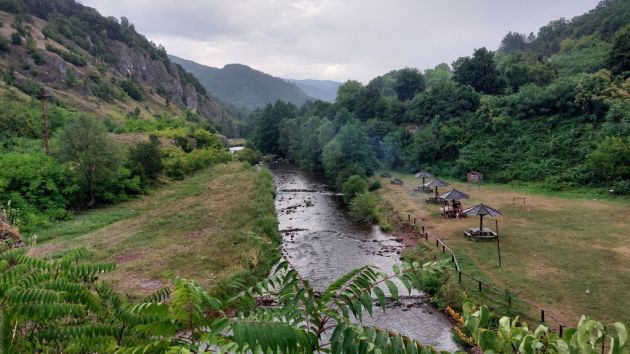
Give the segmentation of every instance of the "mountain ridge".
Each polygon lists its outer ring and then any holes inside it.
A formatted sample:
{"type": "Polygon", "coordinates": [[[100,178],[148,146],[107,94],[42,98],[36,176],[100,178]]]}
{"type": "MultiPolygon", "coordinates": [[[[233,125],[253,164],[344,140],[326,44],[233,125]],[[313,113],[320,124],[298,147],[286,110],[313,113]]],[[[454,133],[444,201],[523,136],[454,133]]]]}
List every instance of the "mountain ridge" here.
{"type": "Polygon", "coordinates": [[[308,100],[316,99],[308,95],[297,85],[281,78],[276,77],[255,69],[245,64],[235,63],[227,64],[220,68],[204,65],[191,60],[169,55],[171,60],[181,65],[188,71],[194,74],[208,92],[222,100],[237,107],[244,108],[250,111],[280,100],[300,106],[308,100]]]}

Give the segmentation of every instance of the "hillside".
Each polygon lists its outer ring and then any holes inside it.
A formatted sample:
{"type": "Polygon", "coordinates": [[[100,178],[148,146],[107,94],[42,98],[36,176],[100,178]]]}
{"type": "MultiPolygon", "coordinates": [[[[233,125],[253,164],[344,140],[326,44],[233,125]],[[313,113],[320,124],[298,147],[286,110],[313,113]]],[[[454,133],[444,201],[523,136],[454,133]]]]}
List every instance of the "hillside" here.
{"type": "Polygon", "coordinates": [[[324,101],[331,102],[335,100],[337,93],[338,88],[342,85],[338,82],[329,80],[321,80],[305,79],[301,80],[287,79],[287,81],[294,84],[299,88],[307,95],[316,99],[324,101]]]}
{"type": "Polygon", "coordinates": [[[3,90],[13,87],[30,96],[36,96],[43,87],[52,94],[56,101],[80,111],[115,120],[122,120],[128,112],[139,110],[140,115],[148,118],[157,114],[168,115],[180,115],[187,110],[197,113],[228,134],[236,133],[236,124],[232,116],[224,110],[220,102],[209,95],[193,76],[169,60],[163,47],[154,44],[135,31],[134,26],[125,19],[105,18],[95,10],[72,1],[46,1],[25,0],[21,1],[0,1],[0,66],[4,83],[3,90]]]}
{"type": "Polygon", "coordinates": [[[193,74],[209,93],[228,103],[240,108],[252,110],[280,100],[300,105],[312,98],[307,95],[296,85],[241,64],[229,64],[220,69],[199,64],[195,62],[173,56],[169,56],[172,61],[179,64],[186,70],[193,74]]]}

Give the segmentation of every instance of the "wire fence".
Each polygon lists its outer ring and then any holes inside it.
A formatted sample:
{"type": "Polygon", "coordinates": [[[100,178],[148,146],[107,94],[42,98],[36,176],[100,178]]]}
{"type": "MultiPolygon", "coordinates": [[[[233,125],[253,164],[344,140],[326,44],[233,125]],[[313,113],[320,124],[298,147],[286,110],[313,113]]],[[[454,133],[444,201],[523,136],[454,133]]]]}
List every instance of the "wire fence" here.
{"type": "Polygon", "coordinates": [[[450,255],[450,259],[457,274],[457,280],[459,285],[465,288],[477,291],[479,294],[504,304],[506,310],[522,314],[531,319],[539,319],[540,323],[544,323],[549,325],[550,329],[555,330],[549,323],[554,322],[561,337],[566,326],[559,318],[549,311],[529,301],[519,298],[513,293],[508,290],[500,288],[488,283],[469,273],[464,272],[461,268],[460,264],[453,250],[437,236],[425,230],[424,225],[420,226],[415,219],[408,215],[408,220],[402,223],[404,227],[418,237],[424,238],[425,242],[432,244],[446,255],[450,255]]]}

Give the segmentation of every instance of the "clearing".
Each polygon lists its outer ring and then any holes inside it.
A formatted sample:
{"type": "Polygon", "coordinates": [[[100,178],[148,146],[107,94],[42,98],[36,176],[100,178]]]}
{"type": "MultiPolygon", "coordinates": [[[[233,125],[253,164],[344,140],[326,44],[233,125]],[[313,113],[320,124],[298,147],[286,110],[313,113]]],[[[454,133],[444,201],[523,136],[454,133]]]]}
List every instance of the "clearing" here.
{"type": "Polygon", "coordinates": [[[261,173],[254,168],[242,166],[239,162],[207,168],[184,180],[175,182],[152,191],[150,195],[103,209],[91,211],[38,233],[39,243],[29,251],[31,255],[43,256],[82,246],[92,252],[94,261],[112,261],[117,263],[116,270],[103,276],[114,288],[132,297],[145,295],[169,283],[170,276],[175,275],[195,280],[211,291],[226,291],[226,284],[237,275],[242,279],[251,279],[266,274],[276,247],[268,238],[257,237],[254,231],[257,213],[254,196],[261,173]]]}
{"type": "MultiPolygon", "coordinates": [[[[438,189],[442,193],[455,188],[470,195],[470,199],[461,201],[465,208],[482,202],[501,211],[505,216],[499,218],[501,241],[502,268],[498,267],[496,242],[475,242],[464,239],[463,231],[479,225],[479,217],[440,221],[439,205],[428,204],[424,201],[430,194],[413,192],[413,188],[421,184],[421,180],[407,174],[392,173],[392,178],[399,178],[405,182],[402,186],[390,184],[390,178],[381,178],[383,186],[379,193],[405,221],[408,214],[423,219],[428,231],[443,238],[456,254],[464,271],[472,273],[543,307],[553,312],[568,325],[574,325],[583,313],[605,321],[630,321],[630,308],[627,297],[630,289],[630,201],[621,199],[596,200],[577,193],[555,193],[548,195],[527,188],[489,184],[469,189],[468,184],[447,180],[452,185],[438,189]],[[519,199],[513,204],[513,197],[526,197],[526,205],[519,199]]],[[[483,227],[495,228],[495,220],[486,216],[483,227]]]]}

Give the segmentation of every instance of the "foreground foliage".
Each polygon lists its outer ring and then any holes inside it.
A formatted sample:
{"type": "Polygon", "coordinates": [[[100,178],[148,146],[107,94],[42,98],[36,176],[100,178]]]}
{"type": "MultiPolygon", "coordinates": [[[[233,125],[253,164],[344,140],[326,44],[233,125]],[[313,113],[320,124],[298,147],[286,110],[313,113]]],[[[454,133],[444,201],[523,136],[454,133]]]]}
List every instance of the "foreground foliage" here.
{"type": "Polygon", "coordinates": [[[463,317],[458,318],[462,330],[456,329],[456,334],[469,345],[478,345],[487,353],[518,353],[529,354],[540,353],[567,354],[572,353],[595,354],[599,353],[620,354],[629,352],[628,338],[629,332],[628,326],[620,322],[607,325],[585,316],[580,319],[577,327],[565,330],[562,336],[555,332],[550,331],[548,327],[543,324],[531,329],[517,318],[502,317],[496,322],[488,308],[484,306],[478,307],[466,301],[463,306],[463,317]]]}
{"type": "MultiPolygon", "coordinates": [[[[60,351],[68,353],[93,352],[128,353],[162,352],[179,353],[203,352],[310,353],[315,352],[348,353],[436,353],[435,349],[393,332],[361,325],[361,319],[379,309],[386,310],[390,301],[398,301],[401,290],[423,289],[423,278],[444,272],[446,263],[438,262],[405,264],[395,267],[391,276],[369,266],[357,269],[341,277],[319,294],[287,261],[281,261],[269,277],[246,290],[225,298],[212,297],[194,281],[174,277],[171,286],[159,290],[137,303],[131,303],[98,280],[100,274],[115,269],[112,263],[95,264],[87,262],[89,254],[81,248],[47,260],[27,257],[24,249],[5,248],[0,255],[0,293],[2,322],[0,329],[0,344],[4,353],[19,352],[60,351]]],[[[516,319],[504,317],[497,322],[486,306],[477,307],[465,302],[463,316],[455,317],[460,326],[454,331],[469,345],[479,346],[488,353],[597,353],[604,341],[612,354],[627,353],[628,328],[619,322],[608,326],[584,317],[576,329],[566,329],[562,339],[542,324],[533,331],[516,319]]]]}

